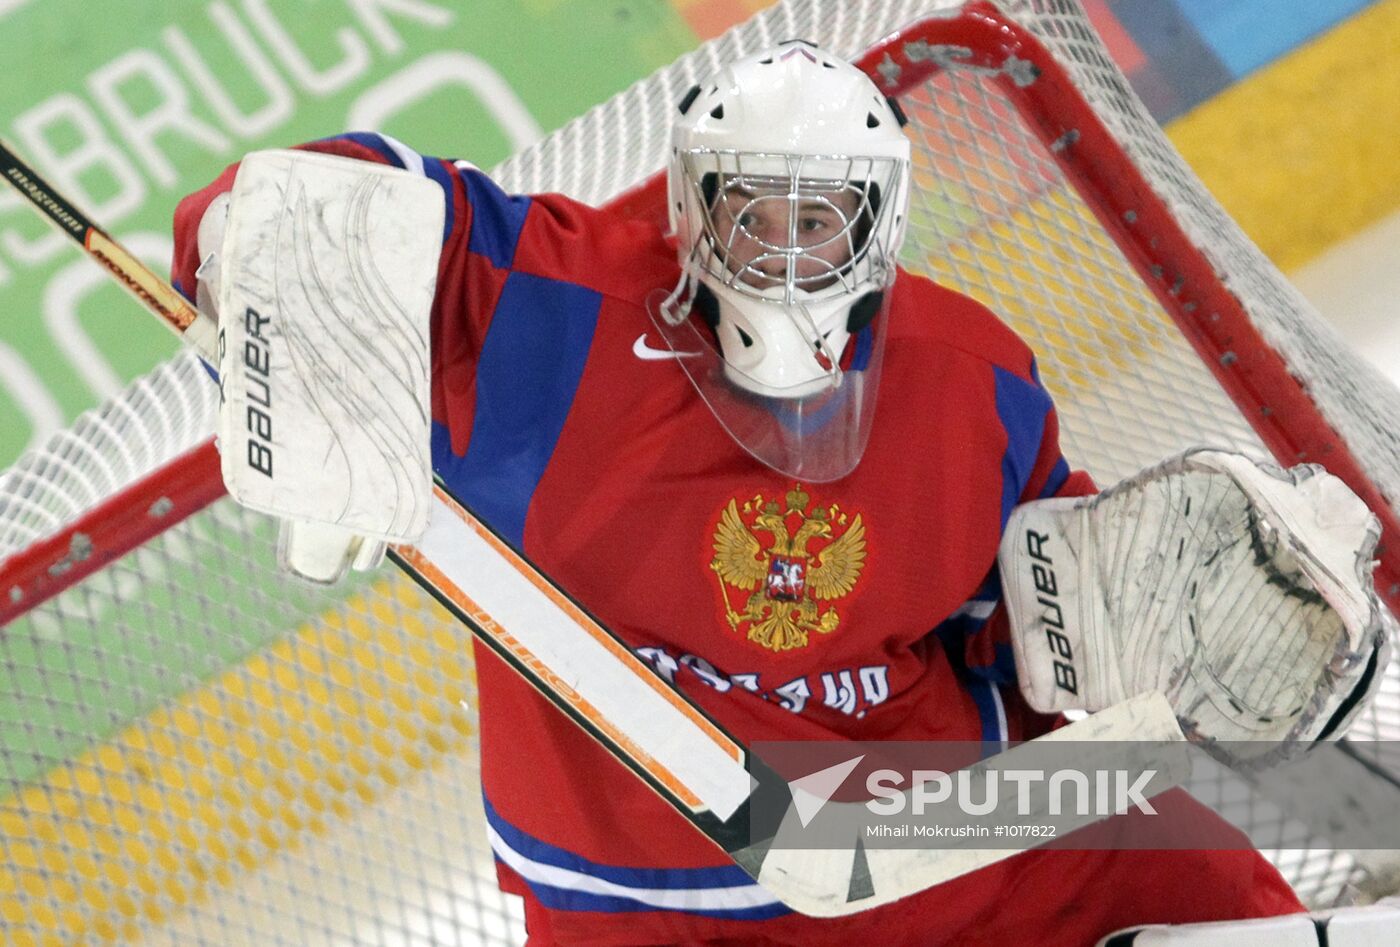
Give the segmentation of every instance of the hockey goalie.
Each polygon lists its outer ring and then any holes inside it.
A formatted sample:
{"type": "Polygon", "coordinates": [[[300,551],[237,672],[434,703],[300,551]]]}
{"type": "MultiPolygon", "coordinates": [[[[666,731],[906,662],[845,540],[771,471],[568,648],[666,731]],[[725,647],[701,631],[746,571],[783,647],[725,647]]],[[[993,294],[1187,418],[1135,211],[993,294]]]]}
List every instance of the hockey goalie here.
{"type": "MultiPolygon", "coordinates": [[[[799,40],[735,62],[678,102],[665,194],[653,191],[653,215],[627,216],[550,194],[509,195],[469,163],[426,157],[381,134],[348,134],[277,154],[272,179],[307,181],[306,236],[283,246],[257,224],[294,192],[246,185],[237,166],[178,206],[173,274],[182,290],[220,311],[220,330],[243,366],[225,365],[224,392],[241,406],[236,425],[256,437],[260,325],[237,294],[292,262],[329,222],[315,215],[316,180],[354,163],[418,180],[420,197],[358,205],[356,228],[408,253],[381,274],[413,273],[423,312],[421,391],[406,381],[413,351],[386,353],[391,330],[359,327],[336,301],[378,298],[357,251],[299,262],[310,306],[325,315],[304,339],[308,370],[359,394],[346,423],[361,430],[382,400],[396,413],[364,446],[335,452],[356,499],[324,497],[339,509],[392,505],[403,522],[361,541],[362,529],[293,525],[285,546],[290,565],[328,579],[347,561],[374,562],[380,541],[414,538],[412,464],[421,463],[711,716],[744,740],[1021,741],[1056,728],[1065,710],[1098,710],[1145,691],[1166,694],[1187,734],[1253,767],[1341,733],[1379,678],[1388,621],[1369,586],[1378,528],[1361,501],[1319,468],[1280,470],[1209,449],[1178,456],[1102,493],[1059,452],[1056,411],[1028,348],[983,305],[896,266],[909,206],[910,147],[899,110],[859,70],[799,40]],[[339,347],[352,334],[379,358],[352,357],[339,347]],[[362,476],[355,462],[390,459],[362,476]]],[[[1129,924],[1205,922],[1290,914],[1303,907],[1265,859],[1248,850],[1032,850],[880,908],[829,920],[792,913],[485,648],[476,652],[485,806],[501,887],[524,898],[530,944],[1088,944],[1129,924]]],[[[1229,833],[1204,806],[1174,792],[1157,798],[1163,826],[1229,833]]]]}

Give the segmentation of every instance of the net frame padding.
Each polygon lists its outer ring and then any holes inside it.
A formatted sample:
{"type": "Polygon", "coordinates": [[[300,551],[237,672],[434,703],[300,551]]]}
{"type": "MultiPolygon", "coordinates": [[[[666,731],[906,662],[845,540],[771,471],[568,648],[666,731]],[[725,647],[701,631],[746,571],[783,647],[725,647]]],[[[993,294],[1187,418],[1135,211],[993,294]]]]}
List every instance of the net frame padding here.
{"type": "MultiPolygon", "coordinates": [[[[227,502],[174,494],[150,505],[115,538],[103,532],[103,503],[121,503],[138,485],[210,464],[216,389],[193,357],[180,356],[0,475],[0,556],[20,552],[0,569],[2,604],[25,614],[0,631],[1,786],[0,923],[15,943],[81,938],[179,944],[510,943],[521,939],[519,905],[496,892],[475,771],[476,723],[467,633],[415,587],[388,571],[333,592],[315,591],[278,576],[271,557],[272,524],[227,502]],[[137,543],[139,547],[34,609],[30,590],[68,583],[89,564],[137,543]]],[[[981,298],[1029,339],[1061,411],[1065,454],[1107,484],[1200,439],[1205,418],[1213,441],[1255,452],[1284,443],[1327,453],[1330,436],[1342,442],[1378,495],[1400,496],[1400,444],[1379,418],[1400,416],[1400,396],[1348,350],[1207,195],[1138,102],[1073,1],[1051,0],[962,5],[951,0],[803,0],[781,4],[608,101],[492,172],[507,191],[559,191],[588,202],[658,209],[636,190],[664,166],[672,104],[731,59],[795,35],[862,63],[882,80],[921,78],[901,99],[913,122],[916,191],[904,264],[981,298]],[[975,31],[999,10],[1047,47],[1215,273],[1210,290],[1237,307],[1268,347],[1193,353],[1166,312],[1183,307],[1147,249],[1129,249],[1102,193],[1093,211],[1066,185],[1055,151],[1077,146],[1073,134],[1014,121],[1004,102],[1018,65],[1003,48],[980,59],[949,39],[975,31]],[[1233,392],[1267,390],[1229,373],[1276,359],[1314,395],[1323,421],[1261,439],[1243,419],[1271,404],[1236,409],[1207,363],[1214,362],[1233,392]],[[1111,413],[1125,419],[1110,437],[1097,421],[1111,413]],[[1147,275],[1130,278],[1129,256],[1147,275]]],[[[1241,781],[1216,780],[1194,790],[1246,828],[1312,905],[1331,905],[1375,893],[1385,859],[1333,851],[1304,817],[1269,805],[1241,781]]],[[[1400,675],[1390,668],[1378,699],[1353,729],[1356,752],[1390,774],[1400,770],[1378,741],[1400,738],[1400,675]]],[[[1218,344],[1205,311],[1202,345],[1218,344]]]]}

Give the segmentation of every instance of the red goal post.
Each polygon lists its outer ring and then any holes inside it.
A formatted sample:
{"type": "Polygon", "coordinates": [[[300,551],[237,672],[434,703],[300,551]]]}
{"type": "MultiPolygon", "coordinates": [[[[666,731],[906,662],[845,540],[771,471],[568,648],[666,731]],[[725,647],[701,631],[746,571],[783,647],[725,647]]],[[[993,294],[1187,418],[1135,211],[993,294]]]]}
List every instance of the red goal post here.
{"type": "MultiPolygon", "coordinates": [[[[9,858],[0,873],[0,918],[33,936],[90,934],[215,943],[307,928],[350,939],[442,928],[486,942],[517,937],[514,911],[494,890],[473,771],[475,727],[466,633],[412,586],[388,572],[331,594],[295,586],[272,569],[268,524],[223,500],[211,441],[214,386],[187,356],[161,369],[0,476],[0,774],[0,822],[9,858]]],[[[674,103],[727,59],[795,35],[857,60],[908,113],[916,157],[906,265],[984,300],[1031,343],[1062,415],[1065,455],[1107,484],[1186,446],[1208,443],[1325,465],[1351,485],[1384,521],[1380,590],[1393,609],[1400,601],[1400,548],[1393,497],[1400,496],[1400,435],[1382,419],[1400,417],[1400,395],[1330,331],[1209,196],[1143,109],[1073,1],[802,0],[781,4],[608,101],[494,171],[507,190],[555,191],[664,220],[658,178],[674,103]]],[[[1384,872],[1370,859],[1332,850],[1299,815],[1250,801],[1242,820],[1314,905],[1344,902],[1384,872]]],[[[1400,740],[1400,675],[1392,665],[1380,697],[1352,731],[1365,741],[1400,740]]],[[[1394,779],[1400,768],[1377,749],[1367,763],[1394,779]]]]}

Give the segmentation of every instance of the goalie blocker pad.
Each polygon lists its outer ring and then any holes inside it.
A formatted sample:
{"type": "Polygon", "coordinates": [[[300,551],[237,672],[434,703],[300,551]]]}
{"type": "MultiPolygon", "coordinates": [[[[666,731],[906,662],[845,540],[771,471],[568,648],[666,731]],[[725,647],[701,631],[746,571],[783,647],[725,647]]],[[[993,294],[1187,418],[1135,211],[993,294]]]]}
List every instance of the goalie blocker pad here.
{"type": "Polygon", "coordinates": [[[219,362],[222,396],[218,428],[223,476],[232,497],[246,507],[318,527],[283,530],[283,557],[310,577],[331,581],[353,558],[372,559],[383,542],[415,542],[426,529],[431,497],[429,370],[429,315],[435,291],[444,211],[440,187],[426,178],[385,166],[302,151],[253,152],[243,160],[235,181],[218,266],[219,362]]]}
{"type": "MultiPolygon", "coordinates": [[[[1043,499],[1015,508],[1004,533],[999,558],[1020,687],[1038,711],[1097,710],[1141,692],[1166,693],[1187,735],[1201,741],[1263,741],[1249,751],[1256,764],[1290,755],[1290,746],[1340,734],[1381,678],[1392,620],[1375,595],[1370,572],[1380,527],[1367,508],[1341,481],[1310,465],[1282,471],[1224,451],[1197,450],[1171,458],[1094,497],[1043,499]]],[[[1239,764],[1238,747],[1216,747],[1218,753],[1239,764]]]]}

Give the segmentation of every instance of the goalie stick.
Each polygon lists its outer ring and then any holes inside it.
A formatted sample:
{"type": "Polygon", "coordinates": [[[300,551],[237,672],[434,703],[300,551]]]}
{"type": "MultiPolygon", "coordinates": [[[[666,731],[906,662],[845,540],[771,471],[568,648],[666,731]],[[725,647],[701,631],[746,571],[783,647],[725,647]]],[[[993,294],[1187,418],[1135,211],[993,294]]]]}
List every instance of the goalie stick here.
{"type": "MultiPolygon", "coordinates": [[[[415,546],[392,547],[390,557],[513,668],[744,868],[757,882],[791,909],[813,916],[843,916],[895,901],[1016,853],[1017,849],[979,849],[976,844],[936,849],[866,849],[859,843],[837,849],[807,850],[772,844],[795,821],[805,825],[812,795],[779,776],[635,654],[565,592],[438,484],[426,536],[415,546]]],[[[177,291],[118,244],[0,141],[0,172],[31,204],[212,364],[218,338],[212,320],[195,310],[177,291]]],[[[1152,793],[1179,783],[1190,772],[1183,738],[1166,698],[1154,693],[1134,698],[978,765],[1011,768],[1037,743],[1079,740],[1103,745],[1087,749],[1077,765],[1084,771],[1122,763],[1122,750],[1111,741],[1136,741],[1138,761],[1157,770],[1152,793]]],[[[1088,814],[1060,823],[1065,831],[1097,821],[1103,815],[1088,814]]],[[[835,808],[860,803],[828,803],[835,808]]]]}
{"type": "Polygon", "coordinates": [[[0,173],[9,184],[24,197],[55,227],[75,242],[119,284],[212,364],[216,362],[217,328],[212,319],[198,312],[171,286],[138,260],[23,162],[7,144],[0,140],[0,173]]]}

